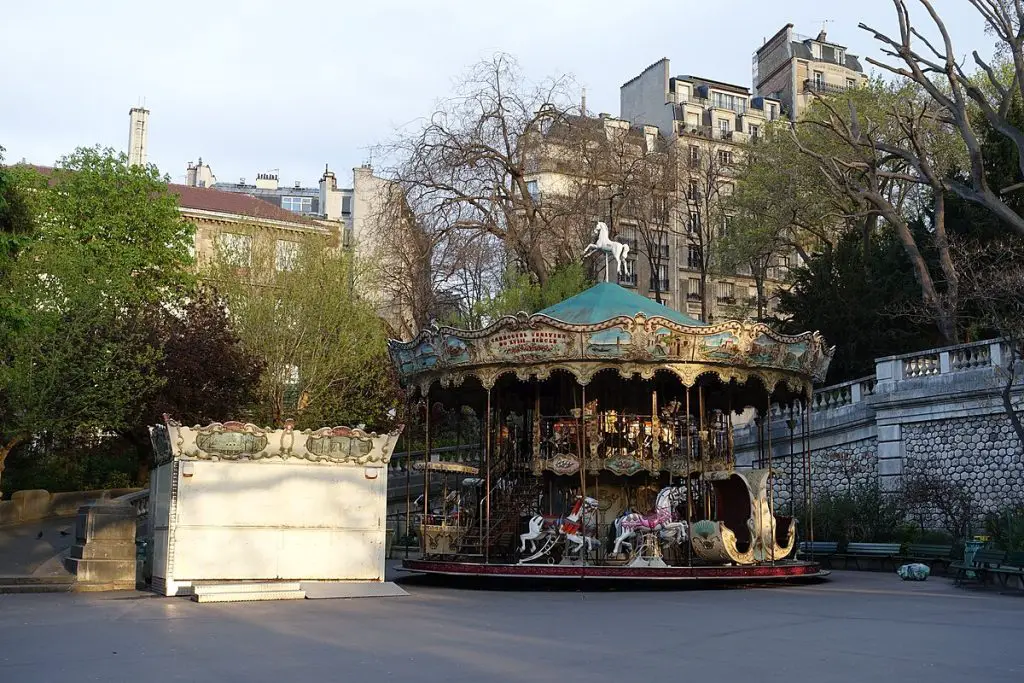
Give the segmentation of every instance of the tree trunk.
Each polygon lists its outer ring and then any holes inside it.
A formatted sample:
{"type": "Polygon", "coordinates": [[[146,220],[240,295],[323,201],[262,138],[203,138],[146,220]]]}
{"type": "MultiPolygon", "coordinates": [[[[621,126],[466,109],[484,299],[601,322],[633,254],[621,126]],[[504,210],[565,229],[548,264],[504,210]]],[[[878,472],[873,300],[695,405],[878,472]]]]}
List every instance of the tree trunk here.
{"type": "Polygon", "coordinates": [[[755,282],[757,301],[757,320],[762,323],[765,318],[765,294],[764,296],[765,276],[764,270],[759,263],[755,277],[755,282]]]}
{"type": "Polygon", "coordinates": [[[708,311],[709,307],[708,303],[707,278],[706,271],[702,268],[700,273],[701,293],[701,321],[706,323],[710,322],[708,318],[708,311]]]}
{"type": "Polygon", "coordinates": [[[1019,415],[1014,409],[1012,397],[1012,392],[1016,377],[1015,367],[1019,357],[1015,350],[1011,347],[1007,370],[1007,379],[1001,392],[1001,396],[1004,409],[1015,431],[1018,441],[1018,450],[1023,462],[1024,460],[1024,423],[1019,415]]]}
{"type": "MultiPolygon", "coordinates": [[[[2,483],[2,475],[5,468],[6,459],[16,446],[24,440],[24,435],[14,435],[6,444],[0,445],[0,483],[2,483]]],[[[2,497],[2,491],[0,491],[0,497],[2,497]]]]}

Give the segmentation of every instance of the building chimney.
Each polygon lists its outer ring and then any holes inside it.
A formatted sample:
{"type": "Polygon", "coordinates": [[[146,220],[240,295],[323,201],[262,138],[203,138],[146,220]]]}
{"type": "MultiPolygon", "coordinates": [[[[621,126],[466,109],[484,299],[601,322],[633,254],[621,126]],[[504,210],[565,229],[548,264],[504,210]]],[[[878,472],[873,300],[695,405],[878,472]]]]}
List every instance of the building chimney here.
{"type": "Polygon", "coordinates": [[[130,111],[130,123],[128,157],[129,166],[145,165],[147,160],[148,110],[140,107],[132,107],[130,111]]]}
{"type": "Polygon", "coordinates": [[[821,43],[827,42],[826,37],[826,31],[823,29],[818,35],[816,39],[817,42],[823,42],[821,43]]]}
{"type": "Polygon", "coordinates": [[[322,215],[329,220],[334,220],[336,221],[341,219],[342,200],[342,192],[338,189],[335,175],[325,164],[325,170],[319,182],[319,188],[320,210],[322,215]]]}

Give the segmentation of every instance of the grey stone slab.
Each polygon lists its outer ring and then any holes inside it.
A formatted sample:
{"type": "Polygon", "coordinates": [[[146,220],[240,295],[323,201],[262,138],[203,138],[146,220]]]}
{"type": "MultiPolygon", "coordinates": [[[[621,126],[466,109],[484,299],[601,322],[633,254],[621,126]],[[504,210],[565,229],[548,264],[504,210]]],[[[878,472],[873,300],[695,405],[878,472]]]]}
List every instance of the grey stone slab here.
{"type": "Polygon", "coordinates": [[[363,582],[357,581],[343,582],[311,581],[301,583],[301,588],[306,594],[307,599],[355,598],[374,597],[397,597],[409,595],[406,590],[392,582],[363,582]]]}

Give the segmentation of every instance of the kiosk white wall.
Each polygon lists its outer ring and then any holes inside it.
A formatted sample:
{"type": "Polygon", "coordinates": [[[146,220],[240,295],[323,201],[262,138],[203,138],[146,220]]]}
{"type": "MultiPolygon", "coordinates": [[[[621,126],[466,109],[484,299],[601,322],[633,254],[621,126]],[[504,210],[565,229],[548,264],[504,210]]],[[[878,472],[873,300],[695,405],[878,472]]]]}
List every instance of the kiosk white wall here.
{"type": "Polygon", "coordinates": [[[196,582],[281,581],[384,581],[386,519],[387,465],[401,429],[385,436],[342,427],[303,433],[292,429],[268,430],[239,423],[214,424],[204,428],[188,428],[170,421],[151,430],[159,461],[151,480],[150,514],[153,524],[153,588],[164,595],[189,594],[196,582]]]}

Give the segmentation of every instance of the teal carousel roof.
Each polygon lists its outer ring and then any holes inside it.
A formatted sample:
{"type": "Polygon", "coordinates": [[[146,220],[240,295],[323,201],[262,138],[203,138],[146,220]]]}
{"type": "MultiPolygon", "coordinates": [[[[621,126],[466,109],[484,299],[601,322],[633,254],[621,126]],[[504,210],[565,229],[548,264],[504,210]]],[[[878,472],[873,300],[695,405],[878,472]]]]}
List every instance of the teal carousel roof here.
{"type": "Polygon", "coordinates": [[[540,311],[535,315],[544,316],[565,323],[581,325],[594,325],[620,317],[633,317],[639,313],[652,318],[661,317],[685,326],[702,327],[706,324],[615,284],[605,282],[596,285],[582,292],[540,311]]]}
{"type": "Polygon", "coordinates": [[[834,351],[817,332],[783,336],[763,323],[734,320],[705,324],[612,283],[602,283],[534,314],[508,315],[477,331],[438,326],[422,330],[412,341],[389,341],[389,352],[404,385],[416,385],[424,394],[435,381],[445,386],[459,386],[468,377],[475,377],[488,389],[504,374],[514,373],[520,380],[545,379],[555,370],[569,371],[581,384],[588,384],[597,372],[615,368],[625,379],[637,375],[650,380],[659,369],[675,374],[685,386],[693,386],[701,375],[713,374],[723,381],[744,383],[755,376],[771,392],[781,381],[794,391],[809,395],[812,382],[823,380],[834,351]]]}

